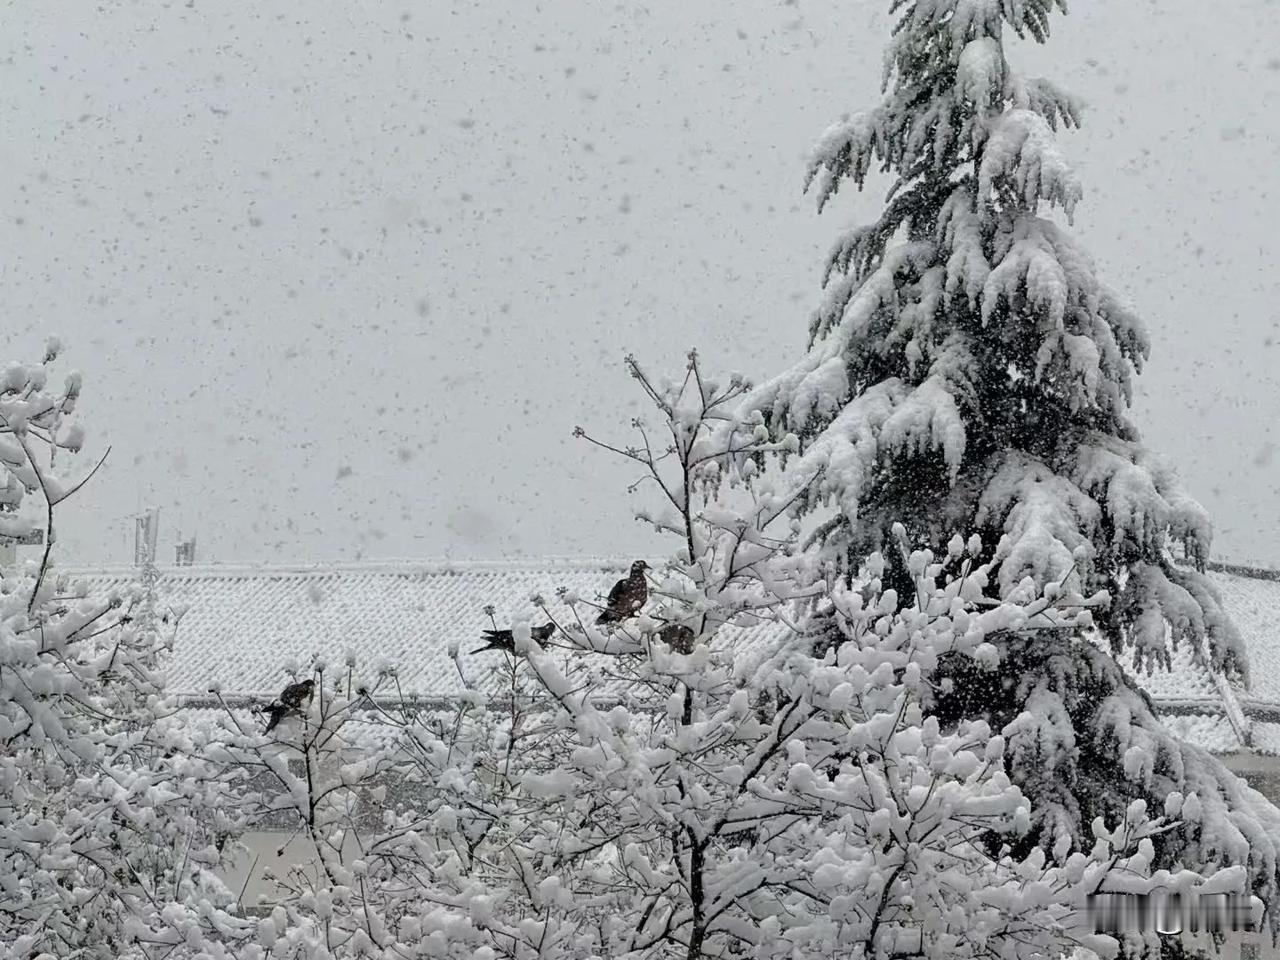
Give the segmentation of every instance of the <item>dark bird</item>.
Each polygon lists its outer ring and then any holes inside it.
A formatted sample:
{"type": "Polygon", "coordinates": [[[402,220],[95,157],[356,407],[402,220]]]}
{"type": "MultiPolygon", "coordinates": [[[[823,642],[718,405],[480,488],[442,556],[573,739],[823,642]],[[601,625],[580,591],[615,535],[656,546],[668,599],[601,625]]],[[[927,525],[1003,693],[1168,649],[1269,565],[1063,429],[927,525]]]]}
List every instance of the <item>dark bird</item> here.
{"type": "Polygon", "coordinates": [[[673,623],[665,626],[658,633],[660,639],[668,645],[672,651],[683,654],[688,654],[692,652],[696,634],[692,628],[683,624],[673,623]]]}
{"type": "Polygon", "coordinates": [[[314,687],[314,680],[308,679],[303,681],[290,684],[283,690],[279,697],[265,709],[269,719],[263,735],[270,733],[285,717],[296,713],[305,701],[311,698],[314,687]]]}
{"type": "Polygon", "coordinates": [[[610,591],[605,607],[596,621],[598,624],[619,622],[636,614],[644,605],[648,597],[648,584],[643,572],[650,567],[644,560],[637,560],[632,564],[629,576],[618,581],[610,591]]]}
{"type": "MultiPolygon", "coordinates": [[[[487,629],[482,632],[482,639],[486,641],[484,646],[471,650],[472,655],[489,650],[502,650],[510,652],[515,651],[513,630],[509,629],[487,629]]],[[[556,629],[555,624],[551,622],[532,628],[530,632],[533,640],[541,647],[550,639],[556,629]]]]}
{"type": "Polygon", "coordinates": [[[296,709],[312,697],[314,682],[311,678],[303,681],[294,683],[287,686],[280,695],[279,702],[288,709],[296,709]]]}

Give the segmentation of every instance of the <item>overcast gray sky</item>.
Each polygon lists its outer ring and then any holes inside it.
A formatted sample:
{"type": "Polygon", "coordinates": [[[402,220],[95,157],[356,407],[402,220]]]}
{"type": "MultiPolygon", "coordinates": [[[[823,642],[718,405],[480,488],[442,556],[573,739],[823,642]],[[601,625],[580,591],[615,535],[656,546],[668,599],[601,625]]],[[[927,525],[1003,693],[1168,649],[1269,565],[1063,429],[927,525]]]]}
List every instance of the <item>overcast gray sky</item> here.
{"type": "MultiPolygon", "coordinates": [[[[628,520],[627,472],[569,436],[574,424],[621,436],[638,400],[619,362],[628,349],[656,370],[673,369],[695,344],[711,366],[760,378],[798,356],[817,291],[819,260],[838,231],[879,199],[841,202],[819,218],[800,188],[806,148],[838,116],[876,100],[887,3],[657,0],[645,4],[228,0],[167,3],[22,0],[7,7],[0,51],[0,293],[8,356],[38,358],[46,332],[61,333],[85,379],[86,460],[112,445],[109,463],[64,514],[65,555],[78,563],[130,559],[133,513],[149,502],[162,506],[164,542],[195,529],[202,561],[301,561],[377,557],[627,554],[653,551],[651,535],[628,520]]],[[[1109,281],[1134,300],[1152,331],[1155,355],[1140,383],[1139,422],[1216,519],[1218,557],[1280,565],[1280,274],[1280,5],[1270,0],[1076,2],[1048,48],[1015,51],[1015,63],[1065,84],[1089,103],[1085,130],[1063,138],[1087,187],[1075,224],[1109,281]]]]}

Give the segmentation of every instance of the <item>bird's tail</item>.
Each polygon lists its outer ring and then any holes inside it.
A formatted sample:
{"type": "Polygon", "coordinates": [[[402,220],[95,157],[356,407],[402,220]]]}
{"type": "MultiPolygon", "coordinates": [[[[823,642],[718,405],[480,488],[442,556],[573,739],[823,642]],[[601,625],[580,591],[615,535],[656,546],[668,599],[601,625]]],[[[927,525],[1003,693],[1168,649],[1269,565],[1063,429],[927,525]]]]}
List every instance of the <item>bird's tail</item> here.
{"type": "Polygon", "coordinates": [[[269,734],[278,724],[284,716],[286,711],[279,705],[275,704],[268,708],[269,717],[269,721],[263,732],[263,735],[269,734]]]}
{"type": "Polygon", "coordinates": [[[486,629],[482,631],[482,638],[485,642],[483,646],[470,651],[472,655],[491,650],[511,650],[515,647],[512,630],[486,629]]]}

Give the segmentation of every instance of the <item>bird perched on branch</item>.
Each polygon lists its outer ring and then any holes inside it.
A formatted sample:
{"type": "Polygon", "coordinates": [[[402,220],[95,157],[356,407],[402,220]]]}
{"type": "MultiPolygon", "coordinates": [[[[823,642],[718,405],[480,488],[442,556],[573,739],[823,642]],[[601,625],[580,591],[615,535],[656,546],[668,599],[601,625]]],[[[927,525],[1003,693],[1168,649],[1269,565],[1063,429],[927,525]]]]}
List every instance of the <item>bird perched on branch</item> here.
{"type": "MultiPolygon", "coordinates": [[[[484,646],[475,649],[470,652],[474,654],[490,650],[502,650],[514,653],[515,648],[513,631],[509,629],[487,629],[482,631],[482,639],[486,641],[484,646]]],[[[534,627],[530,631],[532,639],[541,647],[551,638],[556,628],[554,623],[549,622],[540,626],[534,627]]]]}
{"type": "Polygon", "coordinates": [[[285,717],[297,713],[302,704],[311,698],[314,688],[314,682],[311,678],[303,681],[290,684],[281,692],[278,698],[265,709],[269,719],[263,735],[270,733],[285,717]]]}
{"type": "Polygon", "coordinates": [[[659,638],[669,646],[672,651],[683,654],[688,654],[692,652],[696,634],[692,628],[684,624],[672,623],[663,627],[658,633],[659,638]]]}
{"type": "Polygon", "coordinates": [[[598,624],[619,622],[637,614],[648,599],[648,585],[644,573],[650,566],[643,560],[635,560],[632,565],[629,576],[618,581],[610,591],[605,607],[596,621],[598,624]]]}

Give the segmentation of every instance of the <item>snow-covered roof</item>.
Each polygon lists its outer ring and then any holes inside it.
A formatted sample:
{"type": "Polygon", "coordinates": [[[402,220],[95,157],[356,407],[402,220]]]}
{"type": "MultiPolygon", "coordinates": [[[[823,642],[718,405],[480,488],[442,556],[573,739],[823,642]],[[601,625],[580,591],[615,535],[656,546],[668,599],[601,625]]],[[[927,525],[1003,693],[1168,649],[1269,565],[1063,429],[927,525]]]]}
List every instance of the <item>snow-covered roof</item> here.
{"type": "MultiPolygon", "coordinates": [[[[157,587],[157,612],[181,611],[167,683],[171,692],[203,698],[215,683],[227,694],[272,696],[288,680],[288,669],[306,669],[314,656],[337,668],[351,654],[369,674],[383,664],[394,665],[401,690],[419,697],[449,696],[463,690],[449,647],[451,643],[466,650],[480,645],[480,630],[492,625],[483,608],[493,604],[499,625],[506,625],[514,611],[529,608],[529,598],[537,593],[557,607],[556,589],[564,586],[587,598],[606,592],[626,571],[630,562],[602,560],[372,563],[277,567],[179,567],[162,571],[157,587]]],[[[135,569],[79,572],[96,591],[137,580],[135,569]]]]}
{"type": "MultiPolygon", "coordinates": [[[[306,669],[315,655],[338,668],[350,653],[368,673],[385,663],[394,665],[403,693],[428,699],[453,697],[463,689],[450,646],[471,649],[490,622],[483,609],[491,604],[501,626],[536,593],[557,609],[557,588],[565,587],[584,598],[601,597],[628,568],[630,560],[586,559],[537,561],[373,562],[307,566],[181,567],[162,570],[157,587],[158,611],[183,608],[169,672],[169,690],[203,702],[214,684],[230,695],[271,697],[287,680],[287,669],[306,669]]],[[[1247,719],[1253,749],[1280,753],[1280,631],[1273,611],[1280,610],[1280,574],[1215,565],[1212,575],[1246,642],[1251,665],[1251,688],[1229,691],[1247,719]]],[[[1172,670],[1136,676],[1173,729],[1185,738],[1221,753],[1244,748],[1220,682],[1183,650],[1175,650],[1172,670]]],[[[138,581],[136,568],[76,571],[97,591],[138,581]]],[[[481,673],[492,654],[461,658],[464,668],[481,673]]]]}
{"type": "Polygon", "coordinates": [[[1222,595],[1225,605],[1243,636],[1249,656],[1251,677],[1248,691],[1241,695],[1243,704],[1280,710],[1280,571],[1215,564],[1212,569],[1212,576],[1222,595]]]}

